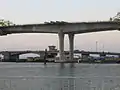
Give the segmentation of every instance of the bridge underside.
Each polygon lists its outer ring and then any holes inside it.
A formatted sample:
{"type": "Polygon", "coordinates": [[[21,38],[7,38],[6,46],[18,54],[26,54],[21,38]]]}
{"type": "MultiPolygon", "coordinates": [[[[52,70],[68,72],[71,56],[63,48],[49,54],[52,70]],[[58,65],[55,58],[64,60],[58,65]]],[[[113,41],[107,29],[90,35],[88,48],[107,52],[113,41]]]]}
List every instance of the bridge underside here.
{"type": "Polygon", "coordinates": [[[62,30],[64,34],[75,33],[73,34],[85,33],[92,32],[107,31],[112,30],[116,30],[120,29],[120,23],[118,22],[112,22],[114,21],[110,22],[109,21],[105,22],[91,22],[75,23],[71,23],[59,24],[61,25],[57,24],[36,24],[22,25],[10,26],[0,27],[0,31],[1,35],[4,34],[20,33],[56,33],[56,34],[60,32],[60,30],[62,30]]]}

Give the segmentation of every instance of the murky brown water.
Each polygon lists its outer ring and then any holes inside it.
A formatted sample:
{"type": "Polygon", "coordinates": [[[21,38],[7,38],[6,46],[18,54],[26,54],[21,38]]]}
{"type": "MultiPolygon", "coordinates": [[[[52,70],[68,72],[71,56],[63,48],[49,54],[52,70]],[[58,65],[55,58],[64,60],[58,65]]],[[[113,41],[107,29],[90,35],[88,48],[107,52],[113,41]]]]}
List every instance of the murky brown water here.
{"type": "Polygon", "coordinates": [[[48,64],[46,65],[38,63],[0,63],[0,90],[120,90],[120,65],[118,64],[74,64],[74,65],[72,68],[70,64],[59,65],[61,64],[48,64]]]}

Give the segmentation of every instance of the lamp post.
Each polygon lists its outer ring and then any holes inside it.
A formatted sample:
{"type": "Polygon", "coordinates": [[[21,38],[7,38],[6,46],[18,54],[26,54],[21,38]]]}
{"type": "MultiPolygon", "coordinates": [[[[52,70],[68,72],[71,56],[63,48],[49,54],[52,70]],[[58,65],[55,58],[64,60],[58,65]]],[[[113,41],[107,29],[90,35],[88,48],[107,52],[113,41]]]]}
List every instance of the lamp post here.
{"type": "Polygon", "coordinates": [[[104,51],[104,43],[103,45],[103,53],[104,51]]]}
{"type": "Polygon", "coordinates": [[[96,43],[96,51],[97,53],[98,42],[97,40],[96,43]]]}

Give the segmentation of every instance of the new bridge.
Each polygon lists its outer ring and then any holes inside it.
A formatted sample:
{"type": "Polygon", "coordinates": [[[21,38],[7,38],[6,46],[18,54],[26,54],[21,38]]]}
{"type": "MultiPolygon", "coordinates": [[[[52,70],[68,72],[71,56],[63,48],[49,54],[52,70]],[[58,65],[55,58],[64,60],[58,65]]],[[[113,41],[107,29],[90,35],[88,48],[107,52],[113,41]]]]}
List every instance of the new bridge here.
{"type": "Polygon", "coordinates": [[[59,38],[59,48],[60,56],[60,60],[64,60],[64,35],[67,34],[68,34],[69,40],[69,49],[70,59],[73,60],[74,46],[74,38],[75,34],[89,33],[92,32],[109,31],[116,30],[120,30],[120,22],[114,21],[103,21],[99,22],[75,22],[71,23],[65,22],[54,22],[50,23],[38,24],[34,24],[22,25],[8,26],[0,27],[0,33],[1,37],[3,35],[11,34],[20,33],[49,33],[58,34],[59,38]]]}

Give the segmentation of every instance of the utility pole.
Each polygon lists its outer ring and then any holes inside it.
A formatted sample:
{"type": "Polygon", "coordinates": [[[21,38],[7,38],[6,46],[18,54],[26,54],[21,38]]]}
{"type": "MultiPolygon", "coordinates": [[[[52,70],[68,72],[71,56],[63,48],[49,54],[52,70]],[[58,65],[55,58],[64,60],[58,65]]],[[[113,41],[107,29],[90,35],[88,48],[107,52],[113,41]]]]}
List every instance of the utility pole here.
{"type": "Polygon", "coordinates": [[[96,53],[98,50],[97,49],[98,45],[98,41],[96,41],[96,53]]]}
{"type": "Polygon", "coordinates": [[[47,53],[47,49],[45,49],[44,61],[44,64],[46,64],[47,53]]]}
{"type": "Polygon", "coordinates": [[[104,43],[103,45],[103,53],[104,51],[104,43]]]}

